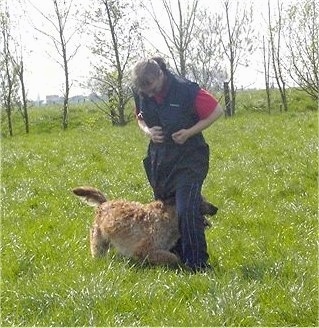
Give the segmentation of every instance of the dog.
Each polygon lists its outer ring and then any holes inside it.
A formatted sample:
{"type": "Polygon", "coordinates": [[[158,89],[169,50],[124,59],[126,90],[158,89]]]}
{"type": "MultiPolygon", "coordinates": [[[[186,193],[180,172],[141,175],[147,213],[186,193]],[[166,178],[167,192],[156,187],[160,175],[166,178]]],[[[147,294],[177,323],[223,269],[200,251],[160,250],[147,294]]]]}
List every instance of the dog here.
{"type": "MultiPolygon", "coordinates": [[[[92,257],[99,257],[105,255],[108,249],[112,246],[121,254],[125,256],[144,263],[146,260],[149,264],[160,265],[175,265],[180,262],[179,257],[170,251],[176,244],[180,236],[178,225],[178,218],[173,200],[163,201],[154,201],[147,204],[143,204],[138,202],[121,200],[107,200],[101,191],[92,187],[79,187],[73,189],[73,193],[89,205],[96,207],[95,219],[90,230],[90,248],[92,257]]],[[[202,214],[214,215],[217,211],[216,207],[203,199],[201,206],[201,210],[202,214]]],[[[206,219],[206,227],[208,222],[206,219]]]]}

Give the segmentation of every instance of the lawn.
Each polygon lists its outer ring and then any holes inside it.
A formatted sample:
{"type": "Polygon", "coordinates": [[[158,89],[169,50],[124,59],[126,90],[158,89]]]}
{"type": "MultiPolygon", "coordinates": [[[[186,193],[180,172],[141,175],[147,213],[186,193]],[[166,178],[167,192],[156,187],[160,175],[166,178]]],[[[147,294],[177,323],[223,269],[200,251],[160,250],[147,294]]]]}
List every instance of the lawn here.
{"type": "Polygon", "coordinates": [[[89,253],[88,229],[93,218],[93,210],[79,202],[72,194],[72,188],[81,185],[92,185],[104,191],[109,199],[121,198],[146,202],[153,198],[141,165],[148,141],[133,122],[122,128],[111,126],[99,111],[83,107],[71,109],[69,130],[61,131],[57,109],[33,109],[30,115],[33,123],[30,135],[25,135],[21,126],[14,137],[3,136],[1,142],[2,159],[1,190],[1,326],[253,326],[318,326],[318,187],[317,183],[318,129],[317,113],[309,111],[270,114],[242,111],[231,119],[222,118],[204,133],[211,150],[210,172],[205,182],[203,194],[219,208],[218,214],[210,219],[213,225],[206,233],[213,272],[195,274],[159,267],[140,266],[111,252],[105,259],[92,260],[89,253]]]}

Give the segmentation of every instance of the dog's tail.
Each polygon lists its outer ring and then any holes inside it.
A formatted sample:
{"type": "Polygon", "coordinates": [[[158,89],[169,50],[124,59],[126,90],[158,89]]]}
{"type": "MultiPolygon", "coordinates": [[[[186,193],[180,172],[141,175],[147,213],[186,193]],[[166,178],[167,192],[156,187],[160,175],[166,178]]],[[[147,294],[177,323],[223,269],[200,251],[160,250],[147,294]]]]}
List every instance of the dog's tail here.
{"type": "Polygon", "coordinates": [[[91,206],[95,207],[107,201],[106,197],[104,196],[102,192],[95,188],[86,186],[82,186],[84,187],[78,187],[73,189],[73,193],[80,198],[86,203],[91,206]]]}

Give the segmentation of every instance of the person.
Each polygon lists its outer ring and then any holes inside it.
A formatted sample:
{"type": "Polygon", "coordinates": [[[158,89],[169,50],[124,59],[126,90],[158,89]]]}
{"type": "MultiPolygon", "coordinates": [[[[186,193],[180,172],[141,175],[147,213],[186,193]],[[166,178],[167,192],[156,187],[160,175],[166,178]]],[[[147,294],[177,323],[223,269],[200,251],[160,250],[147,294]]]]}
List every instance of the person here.
{"type": "Polygon", "coordinates": [[[207,128],[223,114],[223,109],[216,99],[209,93],[193,82],[178,76],[168,69],[162,57],[155,57],[150,59],[142,60],[135,65],[132,78],[137,120],[140,128],[149,136],[150,140],[146,157],[143,161],[146,173],[156,199],[164,200],[174,198],[179,222],[179,227],[181,236],[174,250],[179,256],[181,260],[190,270],[195,272],[205,270],[210,267],[204,228],[204,218],[200,211],[202,186],[208,172],[209,164],[209,148],[203,136],[202,131],[207,128]]]}

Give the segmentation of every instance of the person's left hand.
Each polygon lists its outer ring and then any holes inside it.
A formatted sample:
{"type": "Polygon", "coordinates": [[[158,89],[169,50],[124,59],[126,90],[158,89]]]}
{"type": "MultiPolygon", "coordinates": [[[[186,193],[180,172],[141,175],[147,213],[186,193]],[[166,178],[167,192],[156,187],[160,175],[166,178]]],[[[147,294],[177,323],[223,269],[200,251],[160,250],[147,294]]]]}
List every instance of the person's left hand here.
{"type": "Polygon", "coordinates": [[[187,129],[182,129],[172,134],[172,138],[175,143],[180,144],[184,144],[189,137],[190,137],[189,133],[187,129]]]}

